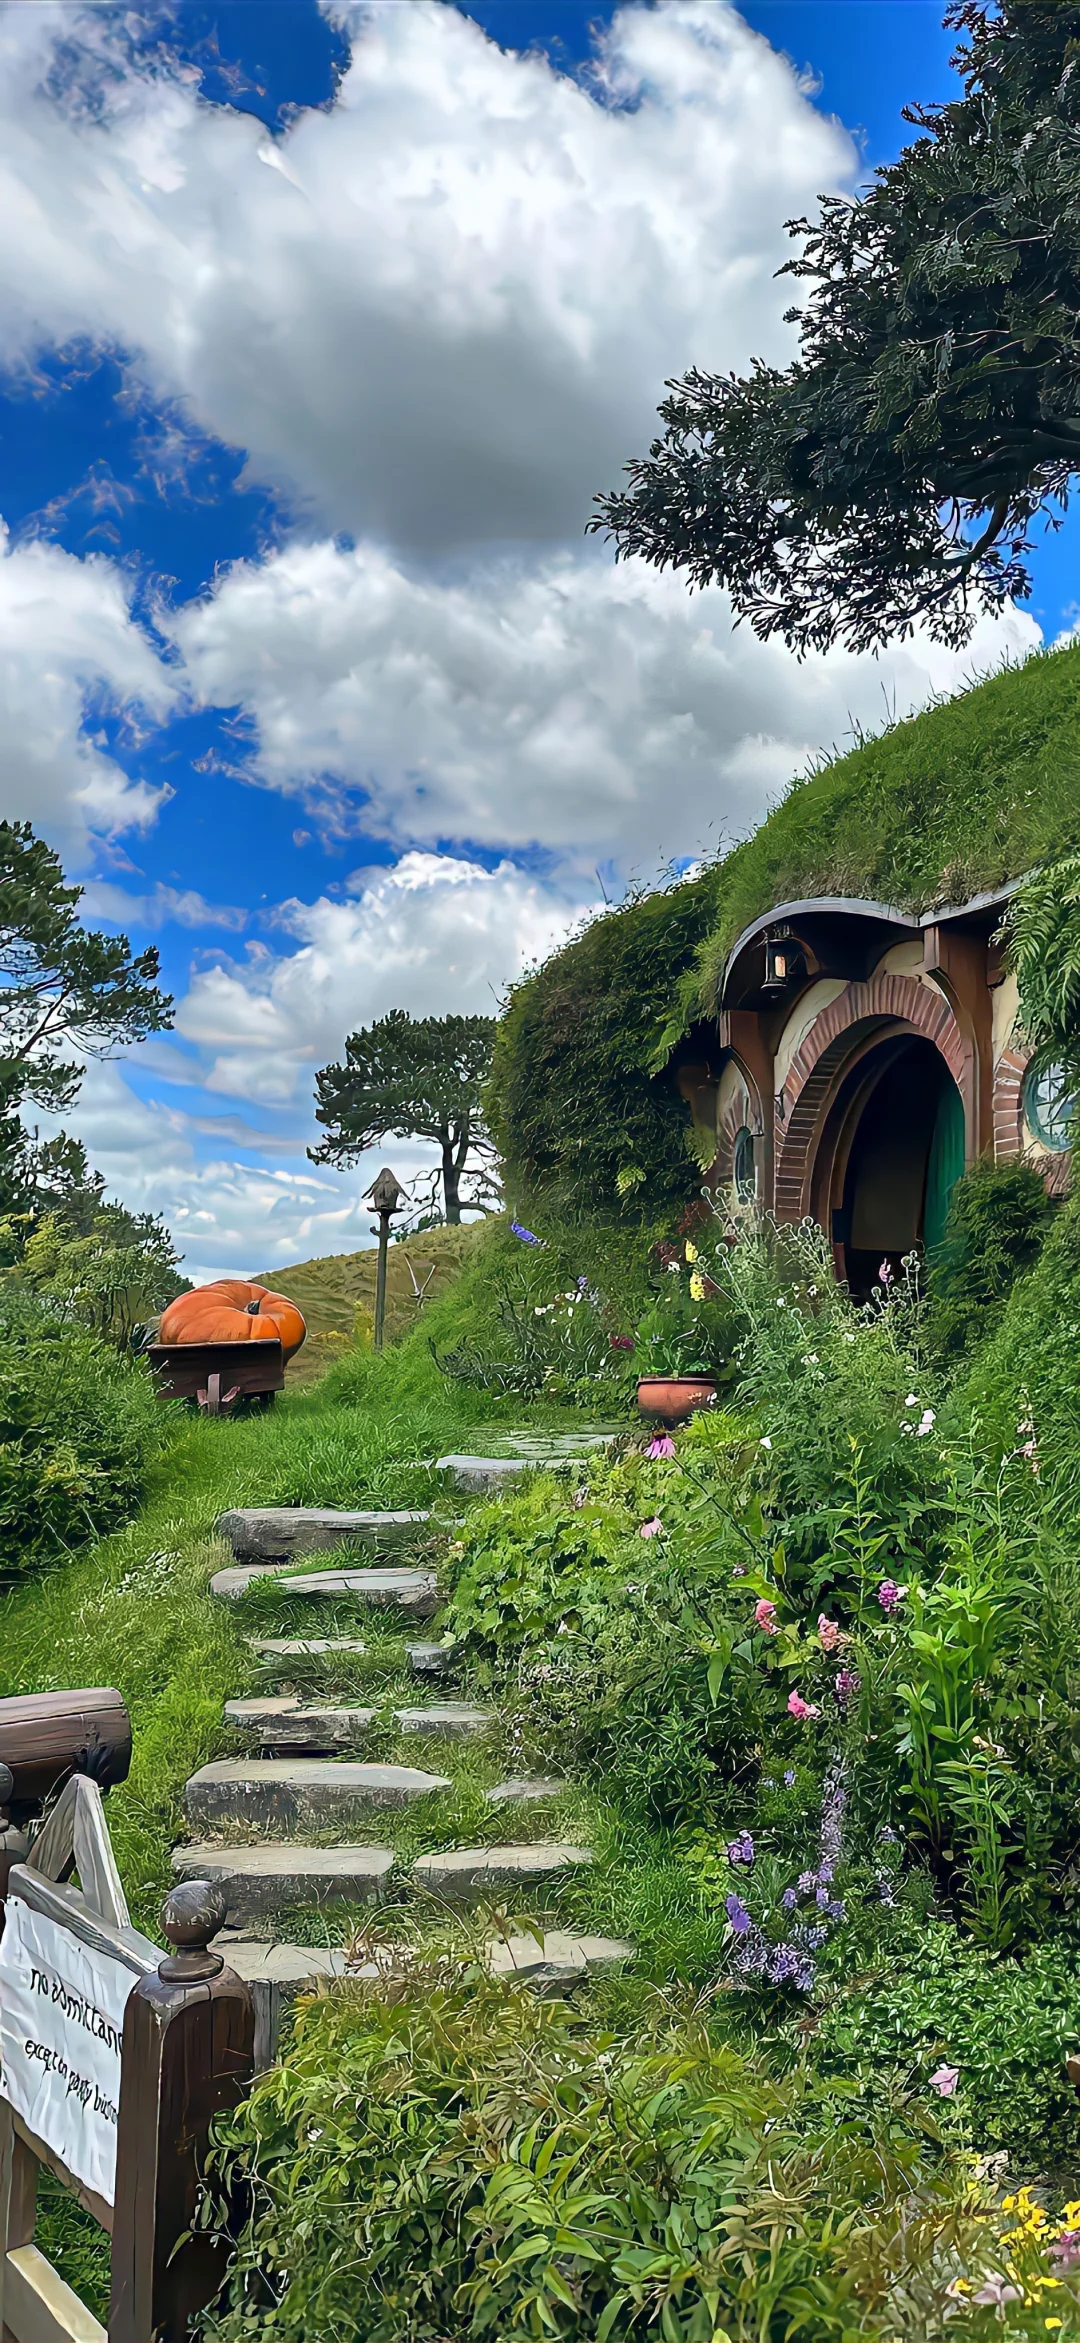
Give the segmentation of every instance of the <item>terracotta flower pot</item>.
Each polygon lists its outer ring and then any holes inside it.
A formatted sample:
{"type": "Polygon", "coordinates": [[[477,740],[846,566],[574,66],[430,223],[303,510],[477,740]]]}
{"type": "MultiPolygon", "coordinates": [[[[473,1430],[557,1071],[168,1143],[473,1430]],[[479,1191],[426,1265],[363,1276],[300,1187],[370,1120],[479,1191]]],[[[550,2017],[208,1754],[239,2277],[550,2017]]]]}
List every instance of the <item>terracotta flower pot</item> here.
{"type": "Polygon", "coordinates": [[[667,1423],[679,1423],[697,1409],[712,1405],[716,1400],[717,1386],[712,1378],[700,1375],[649,1377],[639,1378],[637,1390],[638,1407],[642,1414],[667,1423]]]}

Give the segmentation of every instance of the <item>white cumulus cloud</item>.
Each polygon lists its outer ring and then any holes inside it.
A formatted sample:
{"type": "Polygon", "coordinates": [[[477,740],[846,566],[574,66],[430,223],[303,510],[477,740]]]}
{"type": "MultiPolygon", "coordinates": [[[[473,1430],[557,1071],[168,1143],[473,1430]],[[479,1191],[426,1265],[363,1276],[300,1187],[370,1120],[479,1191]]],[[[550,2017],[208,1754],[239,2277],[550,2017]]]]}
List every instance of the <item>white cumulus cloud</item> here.
{"type": "Polygon", "coordinates": [[[13,361],[79,334],[123,345],[154,390],[183,399],[201,425],[249,451],[252,469],[308,502],[328,525],[427,550],[521,539],[547,543],[580,533],[593,496],[648,439],[665,379],[691,362],[730,366],[791,346],[773,273],[789,249],[783,221],[854,176],[856,153],[844,131],[812,106],[793,69],[722,0],[677,0],[620,10],[601,40],[591,86],[555,71],[543,56],[502,50],[454,6],[418,0],[354,14],[351,63],[331,109],[306,112],[275,142],[252,116],[201,102],[188,78],[108,59],[109,11],[8,8],[0,19],[0,215],[4,220],[1,348],[13,361]],[[82,41],[84,57],[62,97],[49,58],[58,41],[68,61],[82,41]]]}
{"type": "Polygon", "coordinates": [[[211,702],[243,705],[258,727],[257,771],[271,787],[322,792],[329,776],[362,795],[362,827],[399,844],[457,838],[518,849],[537,842],[579,869],[603,859],[646,867],[743,832],[821,747],[844,743],[853,721],[873,728],[1040,641],[1037,624],[1018,610],[980,621],[973,642],[959,655],[919,638],[858,659],[841,650],[797,662],[778,641],[763,645],[748,629],[733,630],[727,597],[716,590],[690,595],[678,576],[581,552],[473,566],[459,582],[416,572],[384,551],[321,540],[231,568],[207,600],[190,605],[175,625],[191,689],[211,702]]]}
{"type": "Polygon", "coordinates": [[[136,722],[140,714],[163,715],[176,695],[176,675],[162,664],[131,617],[122,574],[101,556],[81,560],[43,542],[15,546],[0,523],[0,817],[28,821],[76,864],[85,860],[89,834],[146,828],[154,819],[163,793],[127,775],[84,719],[102,704],[119,708],[136,722]]]}
{"type": "Polygon", "coordinates": [[[490,871],[461,859],[413,852],[391,869],[358,874],[356,900],[286,905],[287,922],[301,941],[294,954],[277,956],[259,947],[244,964],[225,960],[196,973],[176,1018],[180,1034],[204,1054],[207,1090],[247,1101],[281,1106],[310,1095],[316,1068],[339,1056],[346,1033],[399,1006],[415,1014],[492,1013],[505,983],[570,929],[574,908],[508,862],[490,871]]]}

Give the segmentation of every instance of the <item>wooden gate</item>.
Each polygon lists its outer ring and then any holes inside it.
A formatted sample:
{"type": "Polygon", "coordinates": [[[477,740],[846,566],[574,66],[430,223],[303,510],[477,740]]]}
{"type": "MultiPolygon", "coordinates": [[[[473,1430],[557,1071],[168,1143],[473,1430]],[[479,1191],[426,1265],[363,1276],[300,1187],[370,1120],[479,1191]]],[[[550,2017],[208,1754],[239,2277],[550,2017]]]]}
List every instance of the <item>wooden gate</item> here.
{"type": "MultiPolygon", "coordinates": [[[[226,2247],[220,2239],[189,2233],[198,2189],[198,2160],[213,2117],[239,2100],[253,2074],[253,2018],[249,1989],[208,1946],[227,1915],[221,1891],[197,1880],[174,1889],[163,1906],[162,1927],[171,1949],[165,1954],[131,1926],[97,1785],[81,1774],[71,1779],[24,1861],[11,1866],[6,1912],[36,1915],[62,1966],[65,1948],[80,1947],[132,1978],[123,2008],[114,2186],[111,2198],[83,2184],[50,2142],[34,2134],[12,2100],[14,2072],[0,2071],[0,2334],[3,2343],[182,2343],[191,2319],[215,2295],[224,2274],[226,2247]],[[36,2190],[42,2164],[62,2181],[108,2233],[111,2243],[111,2298],[106,2330],[34,2245],[36,2190]]],[[[14,1926],[33,1929],[38,1923],[21,1919],[14,1926]]]]}

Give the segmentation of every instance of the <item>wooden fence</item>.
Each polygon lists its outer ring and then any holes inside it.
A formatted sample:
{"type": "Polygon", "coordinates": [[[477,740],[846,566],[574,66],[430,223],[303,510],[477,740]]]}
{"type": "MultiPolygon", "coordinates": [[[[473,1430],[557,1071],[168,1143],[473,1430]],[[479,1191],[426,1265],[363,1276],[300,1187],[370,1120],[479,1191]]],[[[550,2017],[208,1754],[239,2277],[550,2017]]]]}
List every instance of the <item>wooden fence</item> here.
{"type": "Polygon", "coordinates": [[[118,2014],[119,2092],[114,2108],[97,2089],[89,2107],[103,2131],[115,2124],[115,2178],[98,2190],[79,2177],[55,2142],[92,2086],[68,2070],[61,2051],[14,2028],[0,2076],[0,2331],[3,2343],[183,2343],[190,2321],[212,2299],[224,2275],[224,2242],[189,2230],[197,2196],[199,2156],[214,2115],[239,2101],[253,2073],[254,2023],[249,1989],[209,1947],[227,1912],[219,1888],[193,1881],[173,1889],[162,1910],[167,1954],[131,1926],[97,1785],[83,1774],[71,1778],[24,1860],[10,1867],[1,1961],[15,1962],[15,1938],[47,1945],[54,1966],[26,1972],[43,2003],[43,2032],[69,2021],[89,2039],[88,2068],[112,2030],[80,1987],[63,1982],[89,1959],[110,1984],[118,2014]],[[111,2238],[111,2295],[105,2329],[34,2244],[36,2194],[42,2165],[68,2188],[111,2238]],[[51,2140],[36,2134],[26,2121],[24,2068],[36,2087],[49,2060],[48,2087],[59,2104],[51,2140]],[[75,2094],[74,2111],[63,2107],[62,2089],[75,2094]]]}

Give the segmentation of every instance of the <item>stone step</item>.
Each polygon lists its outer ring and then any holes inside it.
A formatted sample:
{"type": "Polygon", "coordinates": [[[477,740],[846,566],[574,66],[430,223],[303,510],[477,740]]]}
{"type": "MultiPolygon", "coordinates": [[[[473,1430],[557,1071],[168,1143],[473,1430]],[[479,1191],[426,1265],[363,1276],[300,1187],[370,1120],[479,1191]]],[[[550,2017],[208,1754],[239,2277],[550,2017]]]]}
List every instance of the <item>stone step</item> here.
{"type": "Polygon", "coordinates": [[[420,1619],[429,1616],[438,1605],[438,1586],[434,1572],[404,1569],[345,1569],[322,1572],[291,1573],[287,1564],[239,1566],[218,1571],[210,1581],[210,1592],[219,1599],[238,1600],[256,1583],[272,1580],[277,1590],[287,1597],[298,1596],[308,1599],[349,1599],[378,1609],[403,1610],[420,1619]]]}
{"type": "Polygon", "coordinates": [[[591,1434],[507,1436],[507,1445],[516,1451],[511,1457],[464,1453],[448,1454],[436,1459],[435,1470],[450,1473],[456,1487],[464,1492],[475,1493],[489,1492],[516,1481],[529,1471],[542,1470],[551,1471],[568,1469],[595,1454],[607,1450],[616,1434],[610,1431],[591,1434]]]}
{"type": "Polygon", "coordinates": [[[265,1747],[327,1752],[349,1746],[378,1722],[392,1723],[400,1733],[419,1733],[441,1738],[469,1738],[486,1732],[494,1721],[493,1711],[457,1702],[444,1702],[387,1710],[374,1707],[334,1706],[305,1702],[294,1696],[242,1698],[225,1703],[225,1721],[265,1747]]]}
{"type": "Polygon", "coordinates": [[[295,1757],[225,1760],[206,1765],[189,1779],[184,1792],[184,1810],[190,1822],[204,1826],[243,1824],[274,1834],[293,1828],[346,1828],[392,1810],[402,1810],[423,1797],[450,1790],[449,1779],[408,1767],[295,1757]]]}
{"type": "Polygon", "coordinates": [[[413,1673],[421,1676],[443,1678],[453,1673],[455,1655],[453,1647],[442,1643],[430,1642],[410,1642],[405,1645],[406,1658],[413,1673]]]}
{"type": "Polygon", "coordinates": [[[486,1949],[485,1958],[490,1974],[526,1984],[540,1993],[556,1993],[583,1980],[586,1976],[626,1967],[636,1958],[636,1948],[628,1942],[569,1931],[542,1931],[540,1942],[533,1934],[516,1934],[493,1940],[486,1949]]]}
{"type": "Polygon", "coordinates": [[[392,1713],[397,1729],[403,1734],[422,1734],[437,1738],[474,1738],[488,1732],[497,1720],[492,1710],[464,1702],[442,1701],[417,1706],[396,1708],[392,1713]]]}
{"type": "Polygon", "coordinates": [[[308,1847],[295,1843],[269,1843],[233,1848],[204,1843],[178,1848],[172,1855],[173,1870],[183,1879],[209,1879],[221,1885],[227,1897],[229,1923],[251,1925],[272,1919],[275,1913],[290,1907],[344,1901],[361,1905],[381,1902],[394,1861],[393,1851],[377,1846],[308,1847]]]}
{"type": "MultiPolygon", "coordinates": [[[[250,1985],[255,2016],[255,2069],[259,2073],[275,2062],[284,2013],[297,1995],[320,1981],[350,1976],[370,1982],[388,1981],[408,1971],[409,1961],[406,1950],[382,1963],[369,1962],[350,1968],[343,1950],[305,1947],[224,1932],[216,1940],[227,1963],[250,1985]]],[[[491,1974],[546,1995],[558,1993],[582,1982],[588,1975],[624,1966],[635,1957],[635,1947],[620,1941],[555,1930],[544,1935],[541,1944],[531,1934],[492,1939],[482,1953],[491,1974]]]]}
{"type": "Polygon", "coordinates": [[[380,1512],[298,1507],[259,1507],[227,1510],[215,1519],[215,1533],[229,1543],[237,1557],[252,1560],[290,1560],[298,1554],[331,1550],[344,1542],[362,1542],[386,1549],[409,1542],[429,1523],[430,1513],[416,1510],[380,1512]]]}
{"type": "Polygon", "coordinates": [[[485,1802],[492,1806],[525,1804],[552,1800],[564,1794],[571,1785],[563,1779],[526,1777],[518,1779],[510,1779],[495,1786],[485,1793],[485,1802]]]}
{"type": "Polygon", "coordinates": [[[554,1842],[543,1844],[501,1846],[437,1852],[420,1856],[412,1868],[412,1884],[450,1901],[472,1901],[547,1885],[568,1872],[587,1866],[593,1859],[590,1851],[577,1846],[554,1842]]]}
{"type": "Polygon", "coordinates": [[[314,1657],[339,1653],[363,1654],[369,1647],[362,1639],[345,1637],[339,1638],[315,1638],[303,1639],[248,1637],[246,1641],[249,1647],[261,1657],[284,1659],[314,1657]]]}
{"type": "Polygon", "coordinates": [[[256,1743],[277,1748],[327,1752],[350,1746],[375,1722],[381,1712],[371,1707],[306,1705],[293,1696],[244,1698],[225,1703],[224,1720],[256,1743]]]}

